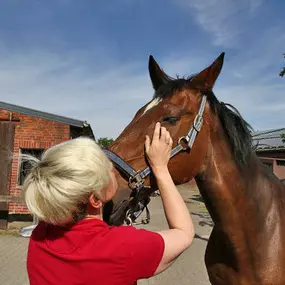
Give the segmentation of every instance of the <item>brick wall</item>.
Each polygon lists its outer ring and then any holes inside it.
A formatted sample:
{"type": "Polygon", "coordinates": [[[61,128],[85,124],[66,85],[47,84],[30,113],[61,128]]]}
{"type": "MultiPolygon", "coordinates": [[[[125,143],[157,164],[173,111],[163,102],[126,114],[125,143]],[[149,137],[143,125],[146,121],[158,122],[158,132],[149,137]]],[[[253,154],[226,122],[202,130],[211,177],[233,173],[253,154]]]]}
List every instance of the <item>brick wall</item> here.
{"type": "MultiPolygon", "coordinates": [[[[28,148],[35,149],[39,148],[42,149],[46,149],[52,146],[62,142],[68,140],[70,136],[70,126],[65,124],[52,121],[44,119],[32,117],[26,115],[20,114],[13,112],[12,117],[10,116],[11,112],[6,110],[0,109],[0,120],[12,118],[15,122],[16,128],[15,127],[14,148],[14,154],[17,154],[13,157],[12,170],[9,190],[11,196],[21,196],[21,188],[18,184],[19,161],[16,155],[19,154],[21,148],[30,149],[28,148]]],[[[9,214],[24,214],[29,213],[27,209],[22,203],[18,203],[10,202],[9,205],[9,214]]]]}

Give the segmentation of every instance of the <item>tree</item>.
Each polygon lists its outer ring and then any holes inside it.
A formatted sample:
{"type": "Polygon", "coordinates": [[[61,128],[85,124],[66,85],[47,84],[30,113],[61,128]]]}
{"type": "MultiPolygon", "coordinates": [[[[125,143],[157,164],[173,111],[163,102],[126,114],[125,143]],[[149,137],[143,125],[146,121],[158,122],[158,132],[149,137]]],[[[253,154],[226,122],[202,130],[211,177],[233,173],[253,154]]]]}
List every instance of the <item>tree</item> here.
{"type": "MultiPolygon", "coordinates": [[[[279,75],[282,77],[285,75],[285,67],[283,67],[283,68],[279,75]]],[[[285,59],[285,54],[283,54],[283,55],[285,59]]]]}
{"type": "Polygon", "coordinates": [[[108,146],[110,146],[114,141],[112,138],[104,137],[100,138],[97,140],[97,142],[101,147],[108,148],[108,146]]]}
{"type": "Polygon", "coordinates": [[[285,134],[284,133],[280,135],[281,138],[283,143],[285,143],[285,134]]]}

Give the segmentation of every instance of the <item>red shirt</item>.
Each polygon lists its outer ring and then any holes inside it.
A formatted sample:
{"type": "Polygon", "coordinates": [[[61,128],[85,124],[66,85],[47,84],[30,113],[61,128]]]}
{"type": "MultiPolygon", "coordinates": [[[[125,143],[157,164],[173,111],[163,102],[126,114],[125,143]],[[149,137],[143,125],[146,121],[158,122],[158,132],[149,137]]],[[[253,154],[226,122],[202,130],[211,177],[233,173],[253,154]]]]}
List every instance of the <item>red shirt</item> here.
{"type": "Polygon", "coordinates": [[[52,284],[69,285],[78,284],[91,285],[97,284],[104,285],[134,285],[138,279],[147,278],[153,276],[161,260],[164,250],[164,240],[159,234],[145,230],[136,228],[129,226],[111,227],[101,220],[94,219],[80,221],[71,227],[67,228],[59,227],[51,225],[41,222],[34,230],[29,243],[27,262],[27,268],[30,281],[30,285],[54,285],[52,284]]]}

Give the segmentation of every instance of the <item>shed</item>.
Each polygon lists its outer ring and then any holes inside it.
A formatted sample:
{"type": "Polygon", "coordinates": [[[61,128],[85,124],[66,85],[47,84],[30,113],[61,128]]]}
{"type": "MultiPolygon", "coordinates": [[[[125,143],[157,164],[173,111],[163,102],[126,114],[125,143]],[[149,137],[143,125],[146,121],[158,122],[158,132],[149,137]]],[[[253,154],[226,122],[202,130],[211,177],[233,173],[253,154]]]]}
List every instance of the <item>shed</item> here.
{"type": "Polygon", "coordinates": [[[281,137],[281,134],[285,134],[285,128],[279,128],[277,129],[273,129],[261,131],[254,132],[252,136],[253,136],[253,142],[256,148],[256,152],[257,156],[261,159],[263,163],[269,167],[276,176],[280,179],[285,179],[285,143],[281,137]]]}
{"type": "Polygon", "coordinates": [[[61,142],[81,136],[88,136],[95,139],[90,125],[85,121],[66,117],[24,107],[3,102],[0,101],[0,194],[0,230],[7,227],[8,220],[16,220],[21,216],[28,216],[29,211],[21,201],[21,186],[28,171],[28,164],[19,160],[19,154],[24,153],[26,154],[39,155],[46,149],[61,142]]]}

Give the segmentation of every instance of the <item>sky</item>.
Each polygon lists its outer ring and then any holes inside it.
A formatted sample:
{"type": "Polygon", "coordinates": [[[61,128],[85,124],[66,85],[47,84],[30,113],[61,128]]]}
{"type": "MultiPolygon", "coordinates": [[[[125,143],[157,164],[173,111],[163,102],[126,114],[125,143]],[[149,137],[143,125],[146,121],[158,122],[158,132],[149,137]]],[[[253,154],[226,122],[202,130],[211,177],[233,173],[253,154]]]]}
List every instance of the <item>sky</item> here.
{"type": "Polygon", "coordinates": [[[285,0],[279,0],[135,0],[111,0],[107,1],[75,0],[0,0],[0,100],[9,103],[86,121],[90,123],[96,138],[103,137],[116,138],[132,119],[137,110],[152,99],[153,91],[148,72],[148,59],[151,54],[169,76],[186,76],[200,71],[211,63],[221,52],[225,52],[224,66],[213,90],[219,100],[229,103],[235,106],[256,131],[285,127],[285,79],[278,76],[285,63],[283,56],[285,49],[285,0]]]}

